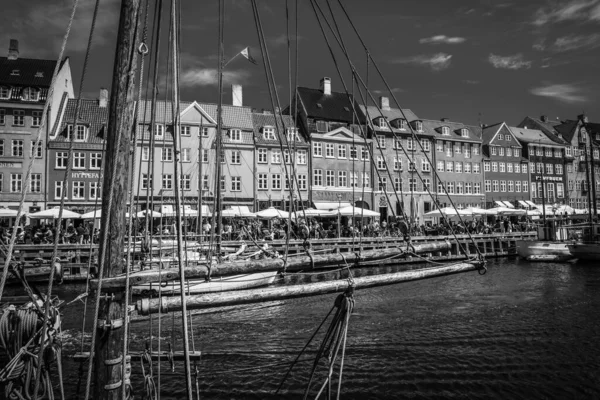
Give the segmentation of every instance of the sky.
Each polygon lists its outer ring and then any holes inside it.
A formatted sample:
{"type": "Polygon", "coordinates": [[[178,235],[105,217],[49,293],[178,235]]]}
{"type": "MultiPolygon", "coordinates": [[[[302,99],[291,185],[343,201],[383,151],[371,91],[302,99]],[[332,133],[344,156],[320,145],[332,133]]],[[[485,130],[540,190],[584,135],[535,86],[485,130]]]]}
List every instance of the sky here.
{"type": "MultiPolygon", "coordinates": [[[[438,119],[443,117],[468,124],[505,122],[515,126],[526,116],[546,115],[551,119],[574,119],[584,111],[592,121],[600,121],[600,82],[597,71],[600,64],[600,0],[459,0],[344,0],[343,4],[391,91],[387,90],[373,63],[366,64],[366,53],[336,0],[330,0],[331,7],[352,63],[374,97],[387,96],[394,107],[393,95],[401,107],[411,109],[421,118],[438,119]]],[[[352,84],[349,64],[325,22],[324,27],[335,57],[332,56],[309,0],[298,0],[298,15],[294,14],[297,0],[257,0],[261,20],[281,105],[285,107],[289,102],[290,85],[289,74],[298,74],[298,86],[318,88],[320,79],[325,76],[332,78],[332,90],[344,92],[343,79],[350,92],[366,91],[360,83],[352,84]],[[288,49],[286,29],[289,20],[291,45],[288,49]],[[341,70],[341,78],[336,69],[336,62],[341,70]]],[[[217,102],[218,1],[181,0],[181,98],[186,101],[217,102]]],[[[65,52],[71,63],[76,92],[87,98],[97,98],[100,87],[110,88],[121,0],[101,0],[85,80],[80,84],[95,0],[80,0],[65,52]]],[[[9,38],[20,40],[20,57],[57,59],[68,22],[73,0],[7,1],[0,16],[0,45],[8,49],[9,38]]],[[[270,109],[271,105],[265,72],[264,57],[261,52],[250,0],[225,0],[224,52],[227,61],[247,46],[259,65],[253,65],[239,55],[225,67],[224,103],[231,103],[231,83],[242,84],[244,93],[244,104],[259,109],[270,109]]],[[[166,98],[168,14],[169,1],[164,1],[160,62],[159,98],[166,98]]],[[[325,0],[317,1],[332,23],[325,0]]],[[[150,23],[148,30],[150,36],[154,30],[150,23]]],[[[146,56],[146,71],[150,61],[146,56]]]]}

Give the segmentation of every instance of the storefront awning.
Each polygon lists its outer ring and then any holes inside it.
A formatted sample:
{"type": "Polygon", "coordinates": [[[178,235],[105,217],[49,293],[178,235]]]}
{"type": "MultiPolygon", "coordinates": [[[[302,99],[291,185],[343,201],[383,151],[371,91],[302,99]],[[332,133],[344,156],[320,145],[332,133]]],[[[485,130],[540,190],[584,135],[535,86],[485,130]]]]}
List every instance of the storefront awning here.
{"type": "Polygon", "coordinates": [[[501,201],[496,200],[498,201],[494,201],[496,205],[497,205],[501,207],[506,207],[504,203],[501,201]]]}
{"type": "Polygon", "coordinates": [[[518,200],[518,203],[523,206],[526,207],[530,207],[530,205],[526,203],[526,202],[522,200],[518,200]]]}
{"type": "Polygon", "coordinates": [[[503,201],[504,205],[507,207],[511,208],[515,208],[515,207],[511,202],[507,201],[503,201]]]}
{"type": "Polygon", "coordinates": [[[347,202],[314,202],[314,205],[317,210],[336,210],[339,208],[350,207],[353,205],[347,202]]]}
{"type": "Polygon", "coordinates": [[[536,208],[540,207],[534,203],[533,202],[529,200],[525,200],[525,201],[528,205],[528,206],[536,208]]]}

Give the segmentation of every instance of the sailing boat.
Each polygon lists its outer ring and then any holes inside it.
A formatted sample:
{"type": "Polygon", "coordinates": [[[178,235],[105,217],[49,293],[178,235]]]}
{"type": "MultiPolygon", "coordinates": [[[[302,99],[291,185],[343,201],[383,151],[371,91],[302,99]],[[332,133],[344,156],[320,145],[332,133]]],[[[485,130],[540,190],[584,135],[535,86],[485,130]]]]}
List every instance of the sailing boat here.
{"type": "Polygon", "coordinates": [[[580,124],[579,133],[586,139],[581,141],[585,144],[586,166],[586,175],[588,182],[588,187],[591,194],[591,200],[588,204],[588,209],[590,221],[588,227],[584,231],[583,240],[579,241],[568,246],[569,250],[574,257],[582,261],[600,261],[600,228],[600,224],[594,221],[594,216],[597,212],[597,200],[594,186],[596,182],[594,164],[594,147],[593,138],[590,125],[587,116],[581,114],[578,117],[580,124]],[[588,163],[588,154],[591,162],[588,163]],[[590,148],[588,153],[588,143],[590,148]]]}

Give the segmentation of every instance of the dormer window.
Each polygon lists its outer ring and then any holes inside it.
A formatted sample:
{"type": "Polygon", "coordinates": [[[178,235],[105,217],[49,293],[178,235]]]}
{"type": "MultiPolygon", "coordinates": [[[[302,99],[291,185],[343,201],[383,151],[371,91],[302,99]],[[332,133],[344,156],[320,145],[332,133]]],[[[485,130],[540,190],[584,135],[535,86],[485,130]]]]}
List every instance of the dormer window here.
{"type": "Polygon", "coordinates": [[[505,136],[505,140],[507,141],[511,141],[511,135],[506,134],[508,135],[505,136]]]}
{"type": "Polygon", "coordinates": [[[386,129],[388,128],[386,119],[384,117],[380,117],[375,120],[375,124],[381,129],[386,129]]]}
{"type": "Polygon", "coordinates": [[[442,128],[442,135],[446,135],[446,136],[450,135],[450,131],[449,127],[445,126],[443,127],[442,128]]]}
{"type": "Polygon", "coordinates": [[[7,86],[0,86],[0,99],[9,99],[11,94],[11,88],[7,86]]]}
{"type": "Polygon", "coordinates": [[[155,138],[159,138],[160,139],[164,138],[165,126],[162,124],[155,124],[154,129],[154,134],[155,138]]]}
{"type": "Polygon", "coordinates": [[[469,137],[469,133],[468,129],[464,128],[462,128],[460,129],[461,137],[469,138],[467,137],[469,137]]]}
{"type": "Polygon", "coordinates": [[[423,130],[423,128],[422,121],[416,121],[415,123],[415,127],[417,132],[422,132],[423,130]]]}
{"type": "Polygon", "coordinates": [[[263,138],[266,140],[275,140],[275,132],[274,127],[266,126],[264,127],[263,128],[263,138]]]}
{"type": "Polygon", "coordinates": [[[242,141],[242,137],[241,130],[237,129],[230,129],[229,132],[229,136],[231,141],[234,142],[240,142],[242,141]]]}
{"type": "Polygon", "coordinates": [[[35,78],[42,78],[44,77],[44,73],[40,71],[38,71],[37,73],[36,71],[35,78]]]}
{"type": "Polygon", "coordinates": [[[291,142],[294,141],[299,141],[298,130],[297,128],[287,128],[286,132],[287,136],[287,140],[291,142]]]}
{"type": "Polygon", "coordinates": [[[38,101],[40,92],[39,89],[31,87],[26,87],[28,88],[23,89],[21,95],[21,100],[26,101],[38,101]]]}
{"type": "Polygon", "coordinates": [[[316,124],[317,132],[327,132],[328,128],[327,126],[327,122],[325,121],[317,121],[316,124]]]}
{"type": "Polygon", "coordinates": [[[392,126],[393,126],[398,129],[402,130],[406,130],[406,120],[401,118],[395,119],[397,120],[392,121],[392,126]]]}
{"type": "Polygon", "coordinates": [[[73,140],[76,142],[85,142],[87,139],[87,127],[83,125],[77,125],[76,133],[74,138],[73,139],[73,134],[74,126],[70,123],[67,128],[67,138],[69,141],[73,140]]]}
{"type": "Polygon", "coordinates": [[[11,72],[11,76],[20,76],[20,70],[18,69],[13,69],[11,72]]]}

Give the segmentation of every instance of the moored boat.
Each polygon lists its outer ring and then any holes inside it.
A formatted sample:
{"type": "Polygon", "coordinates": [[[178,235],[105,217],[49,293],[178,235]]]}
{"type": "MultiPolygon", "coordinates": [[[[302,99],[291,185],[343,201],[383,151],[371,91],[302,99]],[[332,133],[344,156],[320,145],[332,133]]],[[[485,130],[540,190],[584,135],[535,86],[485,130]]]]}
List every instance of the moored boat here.
{"type": "Polygon", "coordinates": [[[573,258],[568,245],[572,243],[568,238],[568,233],[566,228],[561,226],[557,227],[556,221],[549,221],[546,227],[542,226],[538,228],[538,240],[520,240],[516,241],[516,250],[518,255],[528,261],[543,261],[547,262],[554,261],[566,261],[573,258]]]}
{"type": "Polygon", "coordinates": [[[574,243],[568,245],[569,250],[573,257],[579,260],[584,261],[600,261],[600,242],[591,242],[589,243],[574,243]]]}

